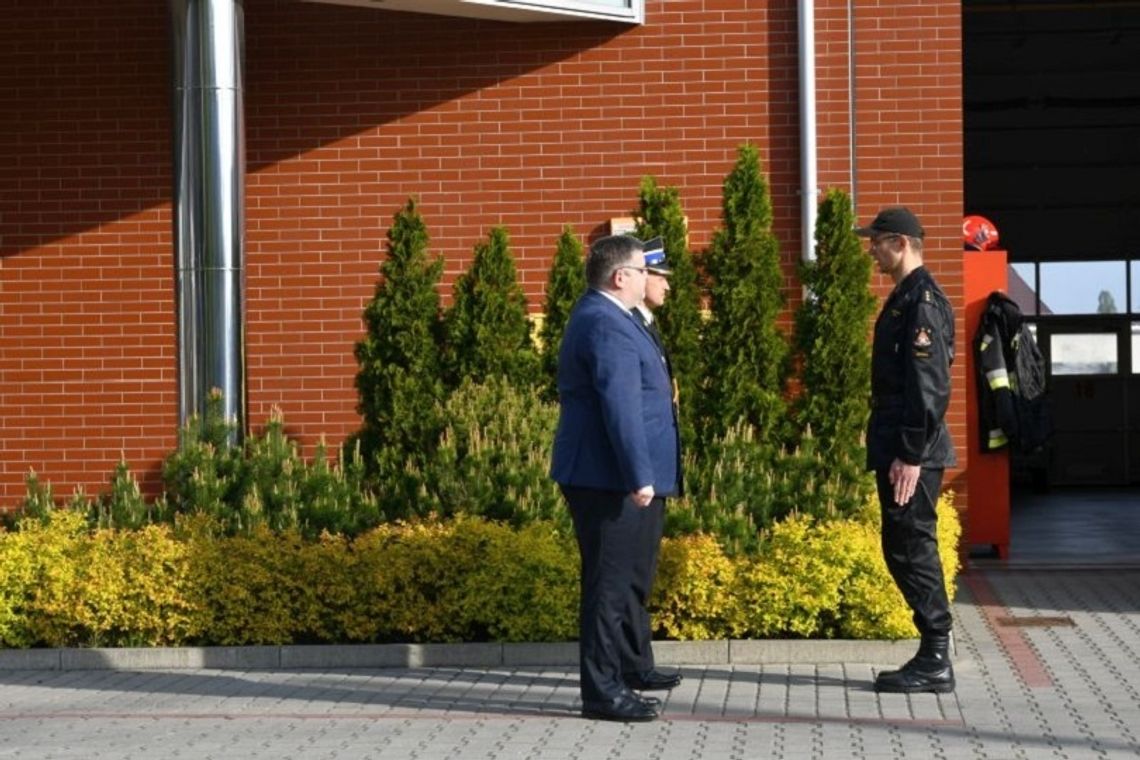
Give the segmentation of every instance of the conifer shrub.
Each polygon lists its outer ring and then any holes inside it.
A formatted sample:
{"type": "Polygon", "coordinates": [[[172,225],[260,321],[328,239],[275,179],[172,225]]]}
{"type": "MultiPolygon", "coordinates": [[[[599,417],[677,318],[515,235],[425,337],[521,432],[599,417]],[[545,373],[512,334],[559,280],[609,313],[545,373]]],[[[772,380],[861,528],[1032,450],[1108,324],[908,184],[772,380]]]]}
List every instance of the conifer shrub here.
{"type": "Polygon", "coordinates": [[[666,533],[672,537],[701,531],[717,536],[728,553],[738,555],[756,551],[762,532],[790,515],[801,514],[821,519],[831,519],[858,511],[869,497],[870,476],[862,471],[862,460],[855,462],[845,459],[843,452],[834,452],[826,457],[819,452],[809,430],[801,439],[799,445],[789,449],[773,447],[762,440],[757,430],[750,425],[739,423],[703,446],[698,453],[685,453],[686,491],[684,497],[671,502],[666,517],[666,533]]]}
{"type": "Polygon", "coordinates": [[[843,489],[851,490],[843,509],[859,504],[869,494],[872,483],[864,473],[865,438],[870,390],[870,328],[876,302],[870,290],[871,262],[854,231],[854,216],[849,197],[840,190],[829,191],[820,207],[816,229],[816,260],[800,265],[800,278],[809,293],[796,312],[795,346],[802,361],[801,392],[794,404],[792,415],[800,438],[810,432],[822,466],[828,469],[843,489]]]}
{"type": "Polygon", "coordinates": [[[551,520],[569,529],[568,514],[557,486],[549,477],[550,453],[559,412],[555,405],[544,401],[531,389],[517,387],[501,376],[490,376],[483,383],[468,379],[443,404],[442,415],[447,422],[434,453],[425,468],[417,509],[422,514],[434,513],[445,516],[460,514],[475,515],[520,526],[537,521],[551,520]]]}
{"type": "Polygon", "coordinates": [[[113,529],[120,528],[137,529],[151,524],[169,522],[172,514],[164,496],[149,501],[143,496],[137,480],[125,459],[120,459],[111,478],[109,491],[93,503],[95,525],[102,528],[113,529]]]}
{"type": "Polygon", "coordinates": [[[324,442],[318,444],[312,460],[306,462],[297,444],[286,436],[284,419],[279,409],[274,409],[262,432],[247,436],[241,447],[228,442],[228,423],[223,417],[220,394],[209,395],[204,417],[192,416],[180,431],[178,448],[165,459],[163,470],[166,495],[150,511],[151,515],[198,514],[211,516],[230,533],[247,533],[260,525],[275,530],[296,529],[311,537],[324,531],[341,532],[353,535],[374,526],[383,518],[378,500],[368,485],[364,462],[356,450],[346,462],[343,451],[333,463],[324,442]]]}
{"type": "Polygon", "coordinates": [[[685,494],[682,498],[671,501],[666,512],[666,534],[676,536],[700,532],[716,536],[730,553],[737,554],[755,548],[759,530],[769,524],[771,519],[771,490],[773,451],[758,439],[754,427],[741,423],[702,445],[698,450],[684,452],[685,494]]]}
{"type": "Polygon", "coordinates": [[[506,228],[496,227],[490,231],[487,241],[476,245],[473,266],[456,281],[453,304],[445,316],[447,367],[451,387],[456,387],[465,380],[502,376],[518,387],[534,388],[538,382],[538,356],[530,334],[531,324],[528,318],[526,298],[517,280],[517,274],[506,228]]]}
{"type": "Polygon", "coordinates": [[[442,354],[444,337],[438,288],[442,272],[442,259],[428,259],[428,230],[414,200],[409,200],[396,215],[387,235],[388,256],[380,266],[380,277],[373,296],[363,311],[365,334],[354,346],[358,369],[355,381],[363,427],[345,442],[345,460],[352,461],[359,453],[372,488],[377,492],[383,512],[391,517],[400,517],[414,496],[414,486],[406,477],[406,464],[430,451],[441,430],[441,421],[432,415],[444,395],[442,354]]]}
{"type": "Polygon", "coordinates": [[[673,271],[669,278],[670,290],[664,304],[655,314],[669,355],[673,376],[679,388],[679,416],[682,445],[686,447],[695,445],[699,382],[707,368],[701,351],[701,296],[697,263],[689,249],[687,224],[681,203],[679,190],[675,187],[658,185],[654,177],[646,176],[640,181],[638,209],[633,213],[638,222],[634,234],[642,240],[662,236],[668,266],[673,271]]]}
{"type": "Polygon", "coordinates": [[[555,257],[548,276],[543,312],[544,316],[539,335],[544,399],[551,401],[557,400],[557,374],[559,353],[563,335],[573,307],[586,288],[583,245],[571,227],[567,226],[559,237],[555,257]]]}
{"type": "Polygon", "coordinates": [[[777,322],[785,303],[778,241],[772,232],[772,207],[768,185],[761,168],[759,150],[749,143],[740,147],[736,164],[723,183],[722,226],[714,235],[706,266],[709,282],[711,318],[705,329],[704,350],[709,370],[705,378],[702,415],[703,440],[713,440],[740,422],[754,427],[761,441],[774,449],[784,442],[786,421],[785,382],[789,372],[789,345],[777,322]]]}
{"type": "Polygon", "coordinates": [[[162,468],[163,481],[172,509],[176,512],[209,514],[221,518],[235,515],[242,503],[248,483],[242,447],[233,443],[236,421],[225,417],[221,392],[215,389],[207,396],[204,414],[191,414],[179,431],[177,448],[164,460],[162,468]]]}

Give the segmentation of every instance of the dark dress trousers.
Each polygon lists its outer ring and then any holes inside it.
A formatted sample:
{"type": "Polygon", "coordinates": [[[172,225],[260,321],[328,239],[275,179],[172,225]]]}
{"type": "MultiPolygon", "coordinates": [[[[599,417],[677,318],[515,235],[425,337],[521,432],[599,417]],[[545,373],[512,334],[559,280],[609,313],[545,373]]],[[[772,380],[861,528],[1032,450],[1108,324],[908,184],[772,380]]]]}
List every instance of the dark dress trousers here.
{"type": "Polygon", "coordinates": [[[579,301],[569,319],[560,350],[558,377],[560,417],[553,450],[551,476],[561,487],[572,515],[581,557],[580,652],[582,700],[603,703],[626,691],[623,674],[653,669],[646,605],[655,565],[664,497],[677,493],[679,437],[673,406],[671,380],[659,350],[644,327],[624,308],[599,292],[590,289],[579,301]],[[657,496],[649,507],[639,509],[628,496],[651,483],[657,496]]]}
{"type": "Polygon", "coordinates": [[[952,621],[937,544],[936,506],[945,467],[956,464],[955,452],[944,420],[950,395],[950,369],[954,356],[954,313],[946,297],[925,268],[920,266],[898,283],[881,310],[875,325],[872,359],[872,406],[867,437],[867,468],[875,472],[882,517],[882,546],[887,567],[912,611],[916,626],[922,634],[950,632],[952,621]],[[906,505],[895,505],[888,471],[895,457],[907,464],[922,466],[914,497],[906,505]]]}

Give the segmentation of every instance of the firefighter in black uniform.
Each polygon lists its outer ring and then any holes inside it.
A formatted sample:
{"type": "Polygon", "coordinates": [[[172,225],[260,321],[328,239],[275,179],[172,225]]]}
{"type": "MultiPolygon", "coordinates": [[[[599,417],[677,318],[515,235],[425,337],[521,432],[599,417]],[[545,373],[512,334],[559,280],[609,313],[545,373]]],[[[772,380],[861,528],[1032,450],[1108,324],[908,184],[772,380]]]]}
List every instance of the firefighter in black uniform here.
{"type": "Polygon", "coordinates": [[[899,670],[880,672],[874,687],[879,692],[951,692],[955,685],[950,656],[951,612],[938,550],[936,507],[945,467],[956,465],[955,452],[944,420],[950,393],[950,368],[954,352],[954,314],[946,297],[922,262],[924,230],[915,215],[905,208],[893,207],[882,210],[868,226],[855,230],[858,235],[870,238],[870,251],[882,273],[889,275],[896,284],[876,321],[872,354],[872,405],[867,439],[868,469],[874,471],[882,515],[882,546],[887,567],[911,609],[922,640],[917,654],[899,670]]]}

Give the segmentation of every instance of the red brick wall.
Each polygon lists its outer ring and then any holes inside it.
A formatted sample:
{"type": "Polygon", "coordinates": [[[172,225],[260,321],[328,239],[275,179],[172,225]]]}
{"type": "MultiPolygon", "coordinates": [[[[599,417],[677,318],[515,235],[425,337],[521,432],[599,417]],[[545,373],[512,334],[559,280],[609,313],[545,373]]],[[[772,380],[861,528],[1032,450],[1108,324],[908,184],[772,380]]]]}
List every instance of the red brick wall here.
{"type": "MultiPolygon", "coordinates": [[[[695,251],[707,246],[719,220],[721,184],[744,140],[761,145],[788,272],[789,296],[799,297],[793,267],[799,256],[797,37],[795,0],[750,4],[720,0],[649,0],[643,27],[587,22],[515,25],[274,0],[246,0],[248,362],[250,423],[259,428],[274,405],[282,407],[289,431],[311,444],[322,434],[334,443],[356,427],[353,349],[363,305],[372,293],[388,224],[408,195],[419,197],[436,253],[446,258],[446,293],[491,225],[508,225],[525,289],[537,309],[557,237],[565,223],[590,237],[635,207],[638,181],[646,173],[680,189],[695,251]]],[[[0,108],[16,126],[0,130],[0,319],[0,448],[0,507],[17,503],[28,467],[41,471],[64,494],[78,483],[97,491],[122,451],[154,487],[161,458],[174,445],[175,407],[170,225],[170,138],[167,21],[163,4],[125,0],[95,14],[79,0],[60,0],[49,10],[21,1],[0,30],[0,108]]],[[[907,202],[931,229],[930,262],[953,299],[961,289],[956,227],[961,213],[961,143],[958,4],[940,1],[909,4],[856,2],[858,198],[861,219],[885,202],[907,202]]],[[[817,0],[821,185],[849,187],[846,0],[817,0]]],[[[960,398],[955,400],[955,436],[964,441],[960,398]]]]}
{"type": "Polygon", "coordinates": [[[174,445],[177,409],[174,362],[172,262],[169,207],[171,164],[166,8],[162,3],[87,4],[79,2],[8,2],[0,29],[0,295],[0,508],[18,504],[29,467],[53,482],[57,495],[67,495],[78,484],[93,492],[107,479],[121,451],[141,475],[157,467],[163,452],[174,445]]]}

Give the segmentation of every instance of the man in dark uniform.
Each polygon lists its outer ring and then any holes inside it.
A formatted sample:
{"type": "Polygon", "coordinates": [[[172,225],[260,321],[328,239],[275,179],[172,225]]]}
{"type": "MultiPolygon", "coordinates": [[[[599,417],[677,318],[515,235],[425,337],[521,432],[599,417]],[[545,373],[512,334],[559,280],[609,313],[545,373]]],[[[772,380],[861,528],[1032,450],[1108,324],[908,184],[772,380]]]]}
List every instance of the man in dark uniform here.
{"type": "Polygon", "coordinates": [[[882,545],[887,567],[912,611],[922,640],[917,654],[899,670],[880,672],[874,686],[879,692],[951,692],[955,684],[950,658],[951,614],[938,548],[936,507],[945,467],[957,464],[954,449],[944,420],[950,393],[950,368],[954,353],[954,314],[948,300],[922,263],[924,230],[915,215],[902,206],[883,209],[867,227],[856,229],[858,235],[870,238],[870,252],[882,272],[896,283],[876,322],[872,354],[872,406],[867,438],[868,470],[874,470],[882,516],[882,545]]]}
{"type": "MultiPolygon", "coordinates": [[[[673,689],[682,682],[680,673],[664,673],[656,669],[651,645],[652,629],[647,607],[656,576],[660,546],[664,528],[664,500],[660,499],[640,512],[641,528],[637,544],[634,588],[637,602],[632,608],[624,632],[622,659],[623,677],[627,685],[642,691],[673,689]]],[[[673,429],[679,438],[677,415],[677,382],[673,379],[668,353],[653,312],[662,306],[670,289],[668,278],[671,274],[667,264],[662,239],[657,237],[644,242],[647,276],[643,300],[630,311],[654,341],[671,381],[673,404],[673,429]]],[[[679,439],[675,447],[677,480],[676,497],[683,494],[679,439]]]]}

